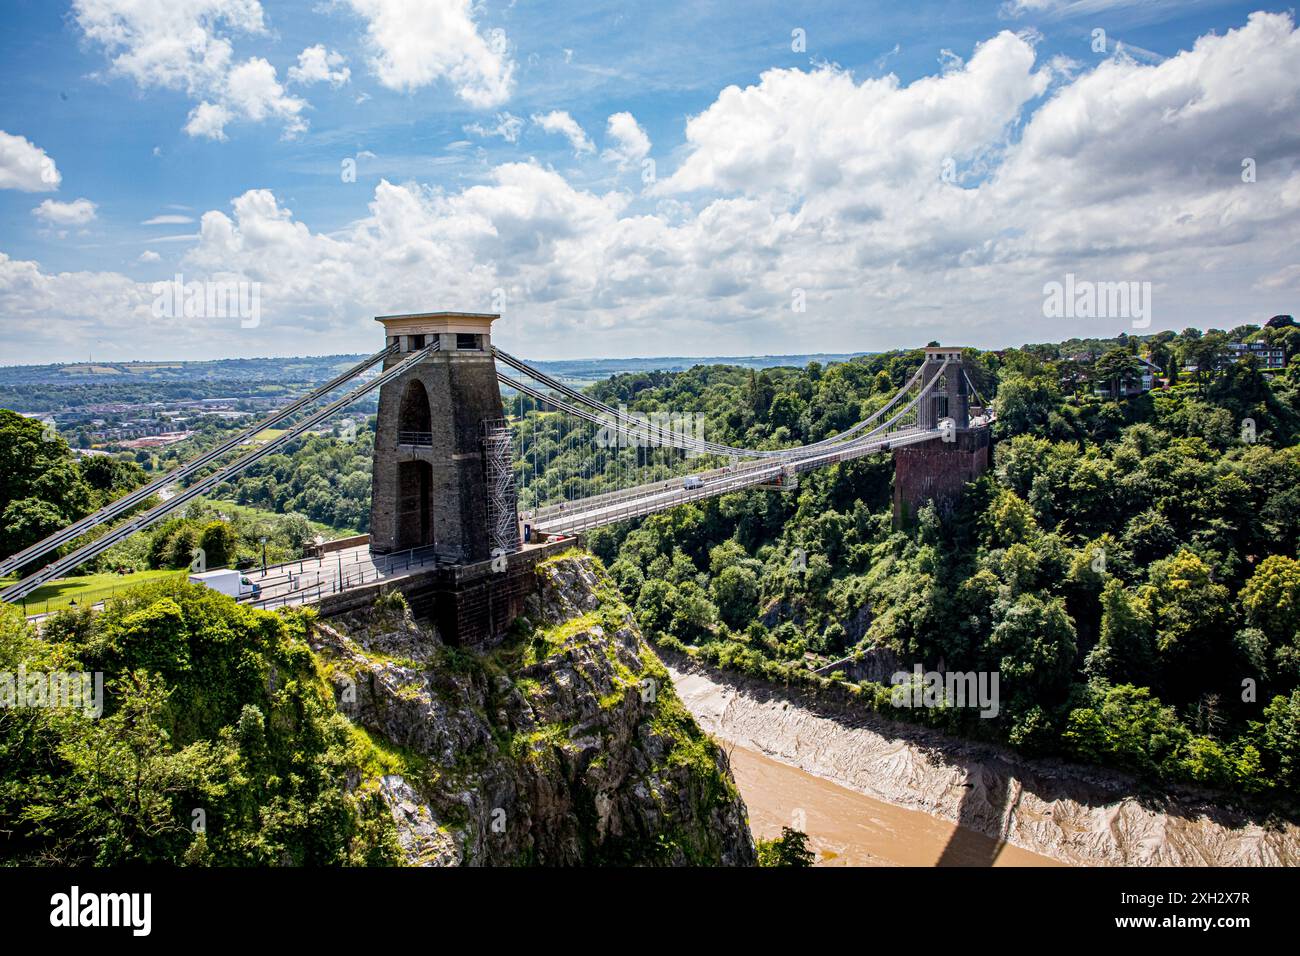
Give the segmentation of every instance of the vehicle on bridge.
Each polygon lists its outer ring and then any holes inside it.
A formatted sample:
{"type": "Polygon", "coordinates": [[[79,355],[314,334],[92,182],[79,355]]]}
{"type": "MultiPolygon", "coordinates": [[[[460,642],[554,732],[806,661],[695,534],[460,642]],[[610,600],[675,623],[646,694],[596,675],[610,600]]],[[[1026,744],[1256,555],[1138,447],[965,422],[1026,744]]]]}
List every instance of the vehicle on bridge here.
{"type": "Polygon", "coordinates": [[[256,599],[260,594],[262,588],[238,570],[221,569],[188,575],[191,583],[200,584],[226,595],[237,598],[250,596],[256,599]]]}
{"type": "Polygon", "coordinates": [[[684,478],[682,486],[684,490],[697,490],[703,488],[705,483],[704,479],[698,475],[689,475],[684,478]]]}

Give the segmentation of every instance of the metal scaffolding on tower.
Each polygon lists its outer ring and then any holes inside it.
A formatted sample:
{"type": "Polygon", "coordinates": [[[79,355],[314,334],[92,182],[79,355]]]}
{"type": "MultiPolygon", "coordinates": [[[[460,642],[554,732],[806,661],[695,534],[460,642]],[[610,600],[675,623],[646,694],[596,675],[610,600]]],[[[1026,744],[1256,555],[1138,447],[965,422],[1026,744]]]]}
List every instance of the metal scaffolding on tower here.
{"type": "Polygon", "coordinates": [[[519,550],[519,532],[516,516],[516,495],[511,437],[506,419],[484,420],[482,425],[490,548],[493,555],[513,553],[519,550]]]}

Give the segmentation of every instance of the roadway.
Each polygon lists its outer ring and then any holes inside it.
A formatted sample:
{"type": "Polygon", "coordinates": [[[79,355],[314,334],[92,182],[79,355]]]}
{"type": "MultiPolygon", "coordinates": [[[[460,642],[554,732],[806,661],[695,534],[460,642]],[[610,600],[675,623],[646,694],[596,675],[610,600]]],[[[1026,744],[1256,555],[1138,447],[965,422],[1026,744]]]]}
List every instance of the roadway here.
{"type": "Polygon", "coordinates": [[[806,471],[885,450],[932,439],[940,435],[939,430],[906,428],[896,432],[848,443],[832,450],[780,463],[766,462],[720,468],[697,474],[703,483],[699,488],[684,488],[685,476],[540,509],[524,518],[536,532],[547,535],[570,534],[662,511],[678,505],[759,485],[773,483],[778,477],[806,471]]]}

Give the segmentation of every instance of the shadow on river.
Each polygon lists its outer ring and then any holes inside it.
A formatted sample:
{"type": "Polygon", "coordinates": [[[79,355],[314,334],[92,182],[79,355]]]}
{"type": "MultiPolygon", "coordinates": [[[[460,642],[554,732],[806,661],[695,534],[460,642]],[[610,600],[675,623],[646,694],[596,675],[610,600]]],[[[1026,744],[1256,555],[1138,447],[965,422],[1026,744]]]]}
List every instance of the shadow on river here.
{"type": "MultiPolygon", "coordinates": [[[[925,813],[888,804],[780,762],[752,750],[726,744],[734,775],[750,812],[750,826],[756,838],[778,838],[783,826],[792,826],[808,834],[810,848],[816,853],[818,865],[879,866],[1058,866],[1058,862],[925,813]]],[[[965,802],[977,801],[973,789],[965,802]]]]}

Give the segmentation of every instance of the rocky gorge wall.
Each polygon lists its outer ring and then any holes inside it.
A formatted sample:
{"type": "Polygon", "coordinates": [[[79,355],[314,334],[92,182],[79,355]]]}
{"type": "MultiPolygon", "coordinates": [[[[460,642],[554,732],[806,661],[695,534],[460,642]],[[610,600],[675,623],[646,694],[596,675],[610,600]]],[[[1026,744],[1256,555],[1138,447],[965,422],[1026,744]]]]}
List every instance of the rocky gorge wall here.
{"type": "Polygon", "coordinates": [[[314,624],[313,649],[336,694],[340,709],[365,731],[385,760],[379,792],[391,810],[407,862],[418,865],[754,864],[755,852],[745,810],[723,753],[682,706],[667,673],[594,557],[574,552],[537,565],[538,587],[507,641],[493,649],[473,650],[444,646],[433,627],[416,623],[401,598],[381,597],[373,609],[314,624]]]}
{"type": "Polygon", "coordinates": [[[1157,795],[1118,773],[1054,760],[1029,760],[1001,747],[967,742],[915,725],[897,724],[834,699],[703,668],[678,654],[667,657],[678,694],[702,726],[721,741],[744,747],[876,799],[944,819],[1006,843],[1076,865],[1173,866],[1271,866],[1300,864],[1300,828],[1293,822],[1263,818],[1244,809],[1212,803],[1210,796],[1184,788],[1157,795]]]}

